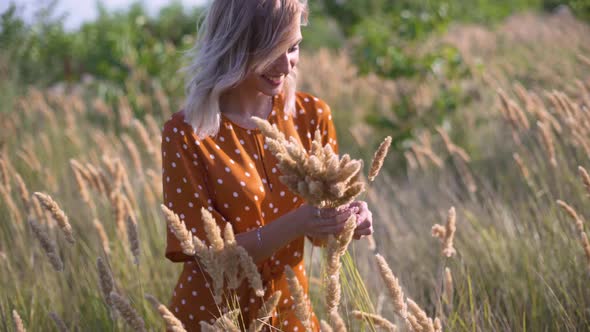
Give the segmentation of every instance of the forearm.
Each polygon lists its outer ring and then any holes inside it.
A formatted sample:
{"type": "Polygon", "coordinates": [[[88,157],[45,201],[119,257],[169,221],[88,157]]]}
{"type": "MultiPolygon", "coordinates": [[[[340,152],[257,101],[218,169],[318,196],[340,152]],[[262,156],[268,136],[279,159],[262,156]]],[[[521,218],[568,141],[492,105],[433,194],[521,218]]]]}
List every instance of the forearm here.
{"type": "Polygon", "coordinates": [[[258,237],[258,229],[242,233],[236,235],[237,244],[245,248],[246,250],[256,263],[258,263],[271,256],[282,247],[294,240],[304,235],[302,223],[296,220],[294,211],[291,211],[271,223],[260,228],[260,240],[258,237]]]}

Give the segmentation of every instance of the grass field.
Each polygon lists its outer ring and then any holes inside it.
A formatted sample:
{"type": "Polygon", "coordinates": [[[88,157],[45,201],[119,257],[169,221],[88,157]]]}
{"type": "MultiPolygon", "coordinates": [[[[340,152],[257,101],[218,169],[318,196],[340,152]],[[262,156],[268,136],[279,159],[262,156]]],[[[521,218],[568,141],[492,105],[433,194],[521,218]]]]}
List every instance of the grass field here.
{"type": "MultiPolygon", "coordinates": [[[[450,331],[590,331],[590,245],[588,241],[590,184],[579,167],[590,169],[590,27],[565,14],[549,16],[522,14],[511,17],[493,29],[473,25],[452,27],[446,35],[434,37],[414,52],[423,52],[441,43],[456,45],[472,74],[458,82],[465,97],[456,112],[447,116],[440,127],[423,128],[390,155],[381,174],[364,197],[374,214],[376,248],[373,252],[366,239],[356,242],[348,249],[352,259],[343,266],[356,268],[367,289],[372,309],[404,330],[412,330],[399,316],[378,272],[373,254],[380,253],[387,261],[406,294],[450,331]],[[446,258],[431,231],[434,224],[444,224],[451,206],[456,210],[455,256],[446,258]]],[[[111,315],[100,290],[97,260],[100,256],[108,265],[116,282],[115,290],[129,300],[150,330],[161,330],[165,323],[144,297],[147,292],[167,304],[181,267],[164,259],[166,224],[160,212],[161,194],[159,135],[163,123],[182,101],[169,98],[145,73],[135,72],[125,83],[130,95],[106,93],[100,82],[90,81],[66,88],[59,86],[41,91],[31,86],[23,96],[5,80],[0,84],[1,109],[0,227],[0,329],[14,331],[13,310],[19,314],[27,331],[58,330],[49,313],[58,315],[70,331],[128,331],[124,321],[111,315]],[[68,217],[75,241],[70,244],[52,216],[42,210],[32,192],[48,193],[68,217]],[[134,264],[124,212],[132,211],[137,221],[140,254],[138,264],[134,264]],[[54,245],[64,270],[56,272],[44,250],[54,245]],[[43,246],[28,223],[32,217],[49,240],[43,246]],[[77,177],[85,178],[90,187],[80,187],[77,177]]],[[[318,95],[332,105],[342,150],[368,162],[378,142],[391,132],[374,130],[362,121],[370,110],[396,121],[389,108],[402,97],[411,99],[414,112],[426,112],[440,90],[441,76],[420,82],[404,79],[388,81],[374,76],[359,76],[345,53],[307,50],[302,60],[300,88],[318,95]]],[[[353,318],[352,311],[366,306],[358,297],[360,283],[355,271],[343,270],[343,302],[339,310],[351,331],[372,328],[353,318]]],[[[316,248],[306,254],[312,272],[311,294],[317,316],[327,320],[320,271],[321,255],[316,248]]],[[[10,59],[0,57],[0,69],[10,68],[10,59]]]]}

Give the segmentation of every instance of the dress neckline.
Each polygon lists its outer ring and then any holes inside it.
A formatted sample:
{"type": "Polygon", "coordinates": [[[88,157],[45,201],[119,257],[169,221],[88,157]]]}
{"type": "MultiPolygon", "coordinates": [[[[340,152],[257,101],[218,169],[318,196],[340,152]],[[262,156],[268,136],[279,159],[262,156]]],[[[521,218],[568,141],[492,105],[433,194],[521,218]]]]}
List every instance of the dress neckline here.
{"type": "MultiPolygon", "coordinates": [[[[281,95],[282,94],[279,94],[272,97],[271,98],[271,109],[269,113],[267,115],[265,120],[272,124],[272,118],[275,116],[277,112],[278,106],[280,104],[279,99],[281,95]]],[[[232,127],[236,127],[242,130],[247,131],[258,133],[260,132],[260,128],[249,128],[242,126],[242,125],[235,122],[228,117],[222,112],[220,112],[220,113],[222,120],[232,125],[232,127]]]]}

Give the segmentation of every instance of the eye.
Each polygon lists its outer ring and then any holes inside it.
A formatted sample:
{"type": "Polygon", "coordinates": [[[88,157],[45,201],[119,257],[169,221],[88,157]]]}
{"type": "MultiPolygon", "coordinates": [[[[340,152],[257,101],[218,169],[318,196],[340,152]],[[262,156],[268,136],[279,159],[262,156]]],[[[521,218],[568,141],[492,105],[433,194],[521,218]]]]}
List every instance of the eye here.
{"type": "Polygon", "coordinates": [[[291,53],[297,51],[299,48],[299,44],[297,44],[295,45],[290,48],[289,48],[288,52],[291,53]]]}

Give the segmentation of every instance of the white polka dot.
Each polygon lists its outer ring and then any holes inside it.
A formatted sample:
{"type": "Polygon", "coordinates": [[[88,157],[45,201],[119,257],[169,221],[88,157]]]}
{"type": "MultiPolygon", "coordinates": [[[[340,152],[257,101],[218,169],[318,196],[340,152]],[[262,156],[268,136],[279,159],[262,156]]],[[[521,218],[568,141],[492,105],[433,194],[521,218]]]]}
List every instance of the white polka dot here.
{"type": "Polygon", "coordinates": [[[238,193],[237,192],[233,192],[233,197],[237,197],[236,198],[238,197],[238,193]]]}
{"type": "Polygon", "coordinates": [[[229,208],[229,204],[225,203],[223,204],[224,208],[229,208]]]}
{"type": "Polygon", "coordinates": [[[309,102],[309,100],[307,97],[305,98],[304,99],[305,102],[309,102]]]}
{"type": "Polygon", "coordinates": [[[249,163],[250,168],[254,169],[255,168],[253,164],[251,163],[249,163]]]}
{"type": "Polygon", "coordinates": [[[240,217],[236,217],[236,221],[239,222],[241,221],[241,218],[240,217]]]}
{"type": "Polygon", "coordinates": [[[198,185],[198,189],[201,190],[204,188],[200,185],[198,185]]]}
{"type": "Polygon", "coordinates": [[[223,180],[221,179],[219,179],[217,180],[218,184],[223,184],[223,180]]]}
{"type": "Polygon", "coordinates": [[[200,310],[203,311],[205,310],[205,306],[200,306],[200,310]]]}
{"type": "Polygon", "coordinates": [[[238,154],[240,154],[240,150],[239,149],[235,149],[235,153],[238,154]]]}
{"type": "Polygon", "coordinates": [[[263,146],[263,150],[264,148],[265,150],[268,148],[267,144],[264,144],[263,146]]]}
{"type": "Polygon", "coordinates": [[[170,139],[167,135],[165,138],[166,142],[170,142],[170,139]]]}
{"type": "Polygon", "coordinates": [[[246,177],[250,177],[250,173],[249,172],[245,172],[246,177]]]}
{"type": "Polygon", "coordinates": [[[188,205],[191,209],[194,205],[192,202],[189,202],[188,205]]]}
{"type": "Polygon", "coordinates": [[[283,191],[281,191],[280,194],[281,197],[284,197],[285,196],[285,192],[283,191]]]}
{"type": "Polygon", "coordinates": [[[216,157],[212,154],[210,154],[210,159],[214,160],[215,158],[216,157]]]}
{"type": "Polygon", "coordinates": [[[177,193],[181,193],[182,192],[181,188],[178,188],[176,189],[177,193]]]}
{"type": "Polygon", "coordinates": [[[166,178],[167,183],[168,182],[170,182],[170,178],[168,175],[166,178]]]}
{"type": "Polygon", "coordinates": [[[194,162],[193,160],[193,165],[197,166],[198,164],[199,163],[195,160],[194,162]]]}
{"type": "Polygon", "coordinates": [[[258,155],[254,153],[253,156],[256,160],[258,159],[258,155]]]}
{"type": "Polygon", "coordinates": [[[177,312],[178,314],[179,310],[178,307],[175,307],[175,312],[177,312]]]}
{"type": "Polygon", "coordinates": [[[246,185],[244,181],[240,181],[240,185],[243,186],[245,186],[246,185]]]}
{"type": "Polygon", "coordinates": [[[219,140],[222,142],[226,141],[225,140],[223,136],[219,136],[219,140]]]}
{"type": "Polygon", "coordinates": [[[275,213],[276,213],[280,210],[277,208],[276,208],[272,211],[275,213]]]}
{"type": "Polygon", "coordinates": [[[172,162],[171,165],[174,169],[176,167],[176,163],[174,162],[172,162]]]}
{"type": "Polygon", "coordinates": [[[200,145],[200,141],[197,141],[196,139],[195,143],[198,147],[200,145]]]}
{"type": "Polygon", "coordinates": [[[169,208],[172,208],[173,205],[172,202],[169,202],[168,204],[169,208]]]}
{"type": "Polygon", "coordinates": [[[298,331],[298,327],[296,325],[293,329],[293,331],[297,332],[298,331]]]}
{"type": "Polygon", "coordinates": [[[220,150],[220,148],[216,143],[215,145],[216,149],[220,150]]]}
{"type": "Polygon", "coordinates": [[[283,323],[284,326],[287,326],[288,325],[288,321],[286,319],[283,323]]]}
{"type": "Polygon", "coordinates": [[[317,112],[320,114],[322,114],[323,113],[323,109],[319,108],[318,108],[317,112]]]}
{"type": "Polygon", "coordinates": [[[197,296],[197,291],[192,291],[192,296],[197,296]]]}
{"type": "Polygon", "coordinates": [[[244,145],[246,143],[241,139],[239,140],[240,144],[244,145]]]}
{"type": "Polygon", "coordinates": [[[263,186],[260,186],[259,188],[261,192],[264,192],[264,190],[263,186]]]}
{"type": "Polygon", "coordinates": [[[293,202],[295,202],[299,199],[296,197],[295,197],[293,198],[293,202]]]}
{"type": "Polygon", "coordinates": [[[188,276],[187,280],[190,282],[191,280],[192,282],[192,276],[188,276]]]}
{"type": "Polygon", "coordinates": [[[191,314],[189,314],[189,318],[190,320],[194,320],[194,316],[191,314]]]}
{"type": "Polygon", "coordinates": [[[288,303],[288,299],[284,299],[283,304],[287,304],[288,303]]]}
{"type": "Polygon", "coordinates": [[[199,194],[195,192],[194,195],[195,198],[199,198],[199,194]]]}
{"type": "Polygon", "coordinates": [[[246,211],[249,211],[250,209],[251,208],[247,205],[244,207],[246,211]]]}
{"type": "Polygon", "coordinates": [[[182,144],[183,149],[187,150],[186,149],[189,147],[185,144],[182,144]]]}
{"type": "Polygon", "coordinates": [[[271,169],[272,173],[276,173],[277,171],[275,167],[274,167],[271,169]]]}
{"type": "Polygon", "coordinates": [[[257,219],[255,223],[259,226],[261,225],[261,222],[258,220],[257,219]]]}
{"type": "Polygon", "coordinates": [[[255,303],[255,302],[254,298],[250,298],[249,302],[250,300],[250,303],[255,303]]]}
{"type": "Polygon", "coordinates": [[[225,167],[225,171],[228,173],[230,173],[230,168],[229,167],[225,167]]]}
{"type": "Polygon", "coordinates": [[[267,180],[264,178],[263,177],[262,182],[265,184],[267,184],[267,180]]]}
{"type": "Polygon", "coordinates": [[[254,195],[255,200],[258,201],[258,199],[259,199],[257,195],[254,195]]]}
{"type": "Polygon", "coordinates": [[[185,135],[184,131],[182,129],[180,132],[181,135],[185,135]]]}
{"type": "Polygon", "coordinates": [[[286,120],[287,122],[289,118],[286,114],[284,117],[285,122],[286,120]]]}
{"type": "Polygon", "coordinates": [[[186,300],[184,299],[182,299],[181,302],[182,305],[185,305],[186,304],[186,300]]]}
{"type": "Polygon", "coordinates": [[[210,205],[207,209],[211,212],[213,211],[213,209],[210,205]]]}
{"type": "Polygon", "coordinates": [[[183,289],[181,288],[183,288],[183,284],[181,282],[179,285],[179,288],[183,289]]]}
{"type": "Polygon", "coordinates": [[[180,219],[185,219],[185,215],[181,213],[180,216],[179,214],[180,219]]]}
{"type": "Polygon", "coordinates": [[[183,176],[182,181],[185,183],[187,183],[187,179],[184,177],[183,176]]]}
{"type": "Polygon", "coordinates": [[[234,159],[230,159],[230,163],[234,164],[236,163],[232,160],[234,159]]]}
{"type": "Polygon", "coordinates": [[[196,228],[193,227],[191,230],[194,234],[195,233],[197,232],[196,228]]]}

